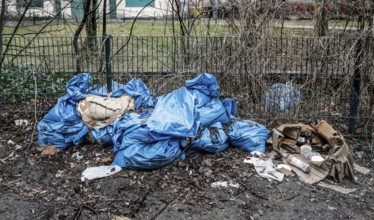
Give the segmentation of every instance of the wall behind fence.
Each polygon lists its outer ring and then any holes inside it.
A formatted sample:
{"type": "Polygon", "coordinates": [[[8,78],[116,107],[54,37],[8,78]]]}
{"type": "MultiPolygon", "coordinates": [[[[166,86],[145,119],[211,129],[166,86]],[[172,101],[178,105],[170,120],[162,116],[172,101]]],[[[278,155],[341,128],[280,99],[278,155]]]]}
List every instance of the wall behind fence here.
{"type": "MultiPolygon", "coordinates": [[[[215,73],[219,81],[222,97],[234,97],[238,102],[239,116],[262,122],[271,127],[284,122],[293,123],[299,121],[313,121],[319,119],[326,119],[344,134],[348,132],[350,119],[354,118],[355,131],[358,135],[373,136],[374,100],[374,44],[372,38],[362,38],[361,50],[356,50],[360,38],[276,38],[272,37],[250,38],[226,37],[193,37],[189,38],[171,37],[112,37],[110,46],[111,52],[111,70],[114,80],[124,83],[133,78],[141,78],[156,95],[171,91],[184,85],[184,80],[189,79],[202,72],[215,73]],[[301,91],[302,100],[295,108],[282,112],[264,108],[261,98],[273,83],[287,83],[291,83],[301,91]],[[355,71],[360,73],[357,113],[352,112],[352,93],[353,79],[355,71]]],[[[73,38],[55,38],[41,37],[34,40],[26,38],[14,38],[6,55],[1,71],[0,113],[7,116],[7,122],[14,123],[9,118],[32,118],[36,110],[39,117],[56,103],[56,98],[65,92],[64,87],[66,83],[76,72],[76,56],[72,44],[73,38]]],[[[106,77],[104,45],[101,38],[94,39],[80,38],[79,43],[83,71],[93,73],[93,83],[105,84],[106,77]]],[[[10,40],[5,37],[4,42],[10,40]]]]}

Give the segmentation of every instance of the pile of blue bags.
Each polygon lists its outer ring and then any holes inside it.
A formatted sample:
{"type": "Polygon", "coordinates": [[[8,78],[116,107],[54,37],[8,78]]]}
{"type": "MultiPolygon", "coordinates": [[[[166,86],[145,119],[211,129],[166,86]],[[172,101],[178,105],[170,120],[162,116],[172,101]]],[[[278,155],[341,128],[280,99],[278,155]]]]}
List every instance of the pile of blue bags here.
{"type": "Polygon", "coordinates": [[[249,152],[257,151],[265,154],[265,144],[270,132],[262,125],[249,120],[240,121],[236,117],[236,102],[232,99],[218,100],[219,88],[216,77],[212,74],[204,73],[191,80],[185,81],[185,86],[167,94],[155,97],[141,80],[131,80],[125,85],[114,82],[111,97],[119,97],[123,95],[129,95],[136,100],[136,110],[122,115],[105,127],[88,129],[82,120],[77,109],[77,104],[89,94],[106,97],[108,95],[106,87],[96,85],[87,87],[91,78],[89,74],[83,73],[73,77],[66,86],[67,94],[59,98],[57,103],[44,117],[37,125],[39,144],[41,148],[50,145],[62,150],[74,145],[85,143],[96,143],[113,144],[116,155],[112,165],[117,165],[123,168],[140,169],[156,169],[179,160],[183,160],[187,156],[199,151],[214,153],[223,151],[230,146],[237,147],[249,152]]]}

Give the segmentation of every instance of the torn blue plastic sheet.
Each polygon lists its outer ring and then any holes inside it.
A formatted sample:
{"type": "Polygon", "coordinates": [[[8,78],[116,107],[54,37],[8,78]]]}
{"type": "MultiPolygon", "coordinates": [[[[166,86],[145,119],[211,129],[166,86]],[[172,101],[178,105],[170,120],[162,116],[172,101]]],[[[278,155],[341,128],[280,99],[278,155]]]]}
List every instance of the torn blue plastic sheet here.
{"type": "Polygon", "coordinates": [[[275,109],[276,111],[283,112],[288,109],[292,108],[298,104],[301,98],[301,94],[299,90],[298,90],[290,83],[283,84],[281,83],[277,83],[272,85],[270,89],[262,96],[262,101],[267,109],[275,109]]]}
{"type": "Polygon", "coordinates": [[[233,120],[230,125],[228,134],[229,138],[229,142],[232,146],[240,148],[248,152],[252,152],[257,151],[265,154],[266,146],[266,141],[270,135],[270,131],[266,129],[264,125],[259,124],[250,120],[239,121],[237,120],[233,120]]]}

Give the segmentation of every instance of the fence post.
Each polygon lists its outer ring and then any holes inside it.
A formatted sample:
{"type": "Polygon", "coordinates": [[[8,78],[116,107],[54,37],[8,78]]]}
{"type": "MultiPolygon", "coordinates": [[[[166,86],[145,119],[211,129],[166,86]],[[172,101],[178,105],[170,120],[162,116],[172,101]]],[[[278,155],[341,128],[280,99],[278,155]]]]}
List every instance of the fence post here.
{"type": "Polygon", "coordinates": [[[361,76],[361,71],[360,67],[363,54],[362,48],[362,44],[363,42],[362,38],[359,38],[356,44],[356,52],[354,70],[353,80],[352,87],[351,95],[350,99],[351,99],[350,106],[349,123],[348,131],[352,136],[355,132],[356,128],[356,122],[357,112],[359,101],[360,90],[361,76]]]}
{"type": "Polygon", "coordinates": [[[111,37],[110,35],[106,35],[105,38],[105,49],[106,65],[106,69],[107,87],[107,91],[108,93],[112,92],[112,79],[113,79],[111,67],[111,37]]]}

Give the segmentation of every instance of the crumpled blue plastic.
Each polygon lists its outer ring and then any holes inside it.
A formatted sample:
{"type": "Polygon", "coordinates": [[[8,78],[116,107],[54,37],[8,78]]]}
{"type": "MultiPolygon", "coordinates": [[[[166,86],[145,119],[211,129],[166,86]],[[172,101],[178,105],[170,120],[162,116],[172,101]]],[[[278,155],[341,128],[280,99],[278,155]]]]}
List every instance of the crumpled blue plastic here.
{"type": "Polygon", "coordinates": [[[79,116],[76,107],[77,102],[85,98],[85,93],[87,89],[89,80],[91,79],[90,75],[84,73],[77,75],[70,80],[66,86],[67,94],[59,98],[57,103],[44,117],[37,125],[39,146],[44,147],[49,144],[50,144],[61,150],[63,150],[74,144],[79,144],[83,141],[83,137],[88,133],[88,129],[79,116]]]}
{"type": "Polygon", "coordinates": [[[163,140],[155,143],[149,144],[134,144],[129,146],[124,149],[117,152],[112,165],[117,165],[123,168],[138,169],[143,170],[147,170],[160,168],[169,164],[176,161],[183,160],[185,157],[184,153],[181,149],[181,142],[177,140],[163,140]]]}
{"type": "Polygon", "coordinates": [[[257,151],[265,154],[266,146],[266,141],[270,135],[270,131],[266,129],[265,125],[262,125],[250,120],[239,121],[237,120],[233,120],[230,125],[228,135],[230,139],[229,140],[230,145],[243,149],[244,151],[251,152],[257,151]]]}
{"type": "Polygon", "coordinates": [[[229,123],[229,119],[225,108],[221,102],[216,98],[214,98],[210,100],[210,101],[200,108],[196,108],[199,114],[199,119],[201,123],[201,126],[204,127],[208,126],[216,122],[220,122],[223,124],[227,124],[229,123]]]}
{"type": "Polygon", "coordinates": [[[281,83],[277,83],[272,85],[270,89],[262,96],[262,101],[266,108],[269,109],[275,109],[276,111],[283,112],[288,109],[292,108],[298,104],[301,98],[301,94],[299,90],[298,90],[290,83],[283,84],[281,83]]]}
{"type": "Polygon", "coordinates": [[[228,137],[223,130],[222,124],[219,122],[217,122],[213,124],[208,128],[204,128],[201,134],[198,138],[193,140],[191,143],[190,149],[193,150],[200,150],[212,153],[217,153],[223,151],[228,148],[229,144],[228,141],[228,137]]]}
{"type": "Polygon", "coordinates": [[[148,124],[147,125],[155,138],[159,136],[156,134],[161,134],[160,137],[167,135],[177,137],[195,137],[198,131],[200,124],[200,122],[196,120],[198,116],[197,112],[195,110],[194,101],[194,97],[190,94],[186,88],[180,88],[164,96],[158,100],[156,106],[148,120],[148,124]]]}
{"type": "MultiPolygon", "coordinates": [[[[113,81],[112,84],[112,92],[110,96],[111,97],[118,97],[122,96],[126,94],[130,96],[135,99],[136,103],[136,109],[139,109],[141,105],[142,106],[147,108],[151,108],[155,106],[153,99],[153,95],[142,81],[137,79],[132,79],[134,80],[129,81],[126,85],[120,84],[117,82],[113,81]]],[[[88,94],[92,94],[100,96],[107,96],[108,94],[107,85],[100,86],[98,85],[94,85],[89,88],[87,92],[88,94]]]]}
{"type": "Polygon", "coordinates": [[[221,102],[223,105],[229,118],[232,119],[236,117],[237,115],[237,105],[235,100],[231,98],[227,98],[222,100],[221,101],[221,102]]]}
{"type": "Polygon", "coordinates": [[[207,96],[214,98],[218,97],[219,88],[218,83],[216,77],[212,74],[206,73],[202,73],[193,79],[185,81],[185,85],[188,90],[197,90],[207,96]]]}
{"type": "Polygon", "coordinates": [[[79,116],[76,106],[79,101],[85,98],[87,93],[102,96],[108,96],[106,86],[95,85],[87,89],[90,78],[88,74],[82,73],[73,77],[66,86],[67,94],[59,98],[56,106],[49,111],[38,125],[39,145],[42,147],[51,144],[60,149],[65,149],[74,144],[79,144],[86,140],[93,140],[94,143],[113,144],[113,149],[116,154],[113,164],[124,168],[139,169],[156,169],[176,161],[184,159],[188,155],[200,151],[214,153],[224,151],[230,144],[249,152],[256,151],[265,152],[265,143],[270,133],[264,126],[251,121],[240,121],[235,118],[237,109],[235,99],[218,100],[218,94],[219,90],[218,83],[214,75],[206,73],[199,75],[193,79],[185,81],[186,86],[164,95],[157,97],[157,102],[153,101],[154,97],[143,82],[139,80],[132,80],[125,85],[113,81],[113,90],[110,97],[119,97],[125,94],[132,96],[136,101],[136,109],[142,109],[140,111],[124,114],[110,124],[100,129],[95,126],[90,132],[79,116]],[[227,134],[223,128],[224,125],[229,126],[227,134]],[[187,145],[187,138],[192,138],[191,144],[187,145]]]}

